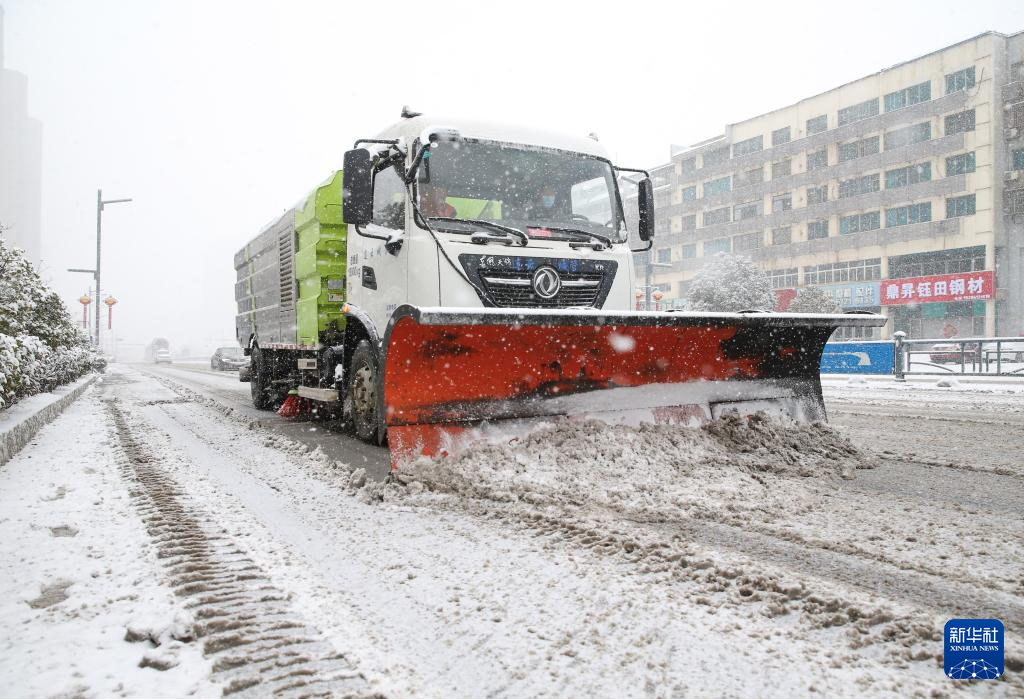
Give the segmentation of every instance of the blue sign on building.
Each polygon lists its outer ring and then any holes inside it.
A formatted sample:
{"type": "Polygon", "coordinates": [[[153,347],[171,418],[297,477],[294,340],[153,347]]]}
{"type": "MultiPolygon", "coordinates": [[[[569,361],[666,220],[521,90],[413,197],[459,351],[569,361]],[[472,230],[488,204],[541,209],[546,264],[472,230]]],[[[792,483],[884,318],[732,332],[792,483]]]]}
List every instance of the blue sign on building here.
{"type": "Polygon", "coordinates": [[[863,342],[829,342],[825,346],[820,367],[821,373],[853,374],[892,374],[895,366],[895,343],[890,341],[867,341],[863,342]]]}

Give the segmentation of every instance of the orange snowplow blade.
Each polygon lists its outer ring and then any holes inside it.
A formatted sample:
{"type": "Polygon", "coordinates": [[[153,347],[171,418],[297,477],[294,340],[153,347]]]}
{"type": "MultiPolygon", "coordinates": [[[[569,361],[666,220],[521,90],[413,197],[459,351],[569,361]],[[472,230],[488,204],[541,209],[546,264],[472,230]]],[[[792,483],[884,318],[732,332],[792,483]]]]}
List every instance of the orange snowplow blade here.
{"type": "Polygon", "coordinates": [[[383,409],[394,470],[419,457],[456,452],[477,439],[505,439],[553,416],[596,418],[612,423],[700,423],[729,410],[778,412],[806,422],[826,418],[818,372],[824,345],[837,326],[883,326],[885,318],[872,314],[683,313],[419,308],[404,305],[395,312],[384,340],[383,409]]]}

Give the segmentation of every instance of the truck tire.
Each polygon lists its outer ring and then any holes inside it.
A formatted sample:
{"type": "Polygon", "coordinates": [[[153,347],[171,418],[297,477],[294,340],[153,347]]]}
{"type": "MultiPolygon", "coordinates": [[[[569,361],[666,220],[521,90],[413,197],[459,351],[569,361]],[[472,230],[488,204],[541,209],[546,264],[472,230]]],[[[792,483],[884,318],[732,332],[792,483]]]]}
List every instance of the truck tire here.
{"type": "Polygon", "coordinates": [[[348,403],[351,407],[352,422],[357,436],[360,440],[377,445],[379,434],[377,411],[377,375],[376,364],[370,344],[366,339],[358,343],[353,353],[348,374],[349,378],[347,392],[348,403]]]}
{"type": "Polygon", "coordinates": [[[270,410],[273,406],[273,399],[269,391],[270,375],[269,368],[265,366],[264,358],[258,349],[253,349],[251,356],[251,372],[250,387],[253,406],[260,410],[270,410]]]}

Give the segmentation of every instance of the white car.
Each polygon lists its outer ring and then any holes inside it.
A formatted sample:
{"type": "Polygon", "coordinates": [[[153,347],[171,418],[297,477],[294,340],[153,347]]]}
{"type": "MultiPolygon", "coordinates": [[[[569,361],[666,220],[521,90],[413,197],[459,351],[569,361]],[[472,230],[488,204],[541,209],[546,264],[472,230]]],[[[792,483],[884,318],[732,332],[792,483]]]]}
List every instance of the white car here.
{"type": "Polygon", "coordinates": [[[984,343],[983,348],[983,355],[987,361],[994,362],[998,359],[1002,362],[1024,363],[1024,340],[1019,341],[1010,341],[997,343],[993,342],[984,343]]]}
{"type": "Polygon", "coordinates": [[[154,363],[158,364],[161,363],[172,363],[172,359],[170,351],[166,349],[160,349],[155,352],[154,357],[154,363]]]}

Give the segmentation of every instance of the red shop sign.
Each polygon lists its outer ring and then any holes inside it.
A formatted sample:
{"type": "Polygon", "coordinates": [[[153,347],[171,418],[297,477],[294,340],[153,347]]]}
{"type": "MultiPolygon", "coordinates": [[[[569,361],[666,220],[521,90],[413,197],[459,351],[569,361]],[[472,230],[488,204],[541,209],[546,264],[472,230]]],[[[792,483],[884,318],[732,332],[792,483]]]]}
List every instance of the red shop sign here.
{"type": "Polygon", "coordinates": [[[990,299],[994,297],[994,273],[990,271],[981,271],[950,274],[885,280],[881,281],[881,304],[888,306],[896,305],[990,299]]]}

